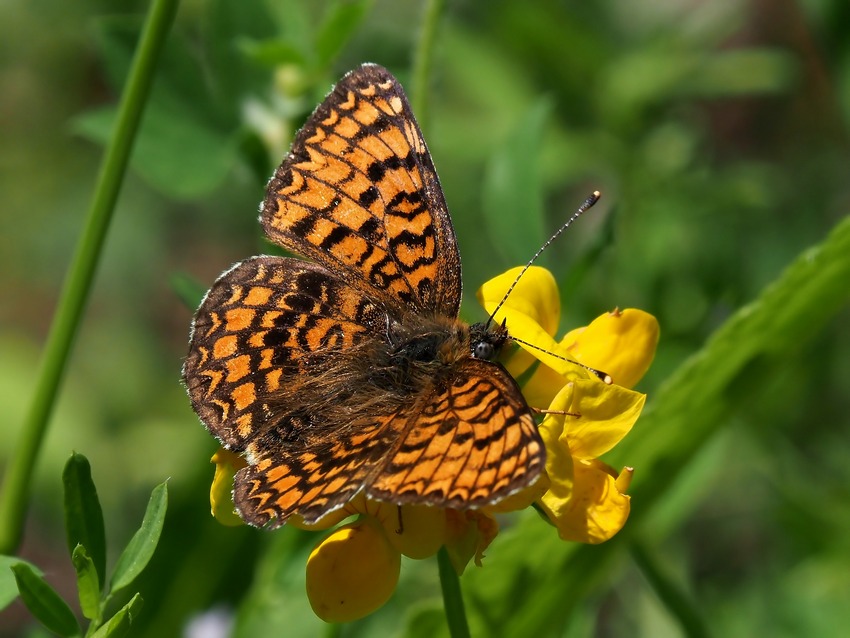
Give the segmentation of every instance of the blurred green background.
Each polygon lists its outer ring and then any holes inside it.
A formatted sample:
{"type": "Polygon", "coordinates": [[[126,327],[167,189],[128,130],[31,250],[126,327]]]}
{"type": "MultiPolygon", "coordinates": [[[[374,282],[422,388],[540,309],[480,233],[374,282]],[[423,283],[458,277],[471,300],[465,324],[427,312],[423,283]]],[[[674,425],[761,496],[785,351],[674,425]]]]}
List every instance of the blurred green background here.
{"type": "MultiPolygon", "coordinates": [[[[542,261],[562,283],[564,331],[616,306],[642,308],[658,316],[663,331],[656,362],[638,389],[652,396],[733,312],[756,297],[801,251],[822,241],[850,208],[850,5],[843,0],[671,2],[448,1],[436,30],[428,91],[412,95],[452,213],[464,265],[466,319],[481,319],[473,294],[482,281],[525,260],[592,190],[602,190],[604,199],[549,250],[542,261]]],[[[195,636],[199,627],[232,628],[234,635],[320,635],[328,629],[310,613],[303,587],[304,555],[318,538],[290,528],[276,533],[220,527],[209,515],[208,488],[215,443],[193,415],[179,380],[192,311],[174,291],[194,279],[205,289],[231,263],[271,249],[262,239],[256,217],[265,184],[304,118],[344,72],[367,60],[387,65],[408,88],[424,12],[420,2],[184,1],[169,39],[90,302],[38,468],[21,555],[40,566],[51,583],[72,600],[74,582],[61,531],[61,467],[73,449],[89,457],[107,519],[107,537],[116,552],[137,527],[152,486],[169,477],[171,499],[163,540],[139,587],[145,602],[136,636],[195,636]]],[[[783,356],[748,368],[726,395],[722,419],[676,472],[617,456],[616,463],[637,464],[635,484],[656,485],[653,516],[641,518],[641,539],[715,636],[839,636],[850,624],[850,333],[845,291],[826,320],[783,338],[783,356]]],[[[4,416],[0,465],[13,453],[57,296],[92,193],[97,167],[147,3],[11,1],[0,6],[0,198],[0,403],[4,416]]],[[[582,550],[582,562],[561,563],[573,551],[529,511],[493,543],[483,569],[469,568],[462,581],[475,634],[514,635],[525,626],[544,636],[678,636],[683,631],[628,551],[582,550]],[[577,601],[553,568],[583,565],[590,584],[577,601]],[[543,549],[551,561],[531,571],[525,556],[543,549]],[[508,605],[513,625],[500,624],[508,605]]],[[[368,619],[340,629],[339,635],[441,635],[436,562],[404,562],[400,589],[387,607],[368,619]]],[[[39,635],[21,603],[0,613],[0,635],[39,635]]],[[[665,445],[665,435],[639,423],[630,436],[643,450],[665,445]]]]}

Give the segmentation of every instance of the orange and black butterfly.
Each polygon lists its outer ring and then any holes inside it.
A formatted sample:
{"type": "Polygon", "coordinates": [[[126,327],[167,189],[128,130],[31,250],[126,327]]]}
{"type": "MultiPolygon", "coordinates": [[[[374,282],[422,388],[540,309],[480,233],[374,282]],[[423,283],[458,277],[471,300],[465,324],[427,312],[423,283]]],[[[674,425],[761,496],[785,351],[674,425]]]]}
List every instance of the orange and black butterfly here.
{"type": "Polygon", "coordinates": [[[261,255],[241,262],[220,276],[206,295],[195,316],[183,375],[195,412],[227,449],[243,455],[249,465],[235,474],[234,503],[244,521],[257,526],[279,526],[294,514],[311,523],[350,501],[357,494],[397,504],[426,504],[464,510],[493,504],[533,482],[544,468],[545,451],[531,412],[514,380],[494,358],[508,338],[505,328],[491,323],[468,325],[458,319],[461,296],[461,268],[456,239],[435,169],[402,87],[385,68],[368,63],[346,75],[310,117],[268,185],[260,220],[272,242],[309,260],[261,255]]]}

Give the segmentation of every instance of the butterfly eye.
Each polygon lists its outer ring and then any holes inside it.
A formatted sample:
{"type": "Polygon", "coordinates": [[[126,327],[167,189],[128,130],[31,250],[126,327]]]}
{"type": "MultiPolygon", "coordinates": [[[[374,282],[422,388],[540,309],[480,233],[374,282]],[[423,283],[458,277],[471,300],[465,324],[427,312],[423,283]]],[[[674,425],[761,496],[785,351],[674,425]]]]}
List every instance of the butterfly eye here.
{"type": "Polygon", "coordinates": [[[474,358],[486,360],[492,359],[495,353],[494,345],[486,341],[479,341],[473,345],[472,352],[474,358]]]}

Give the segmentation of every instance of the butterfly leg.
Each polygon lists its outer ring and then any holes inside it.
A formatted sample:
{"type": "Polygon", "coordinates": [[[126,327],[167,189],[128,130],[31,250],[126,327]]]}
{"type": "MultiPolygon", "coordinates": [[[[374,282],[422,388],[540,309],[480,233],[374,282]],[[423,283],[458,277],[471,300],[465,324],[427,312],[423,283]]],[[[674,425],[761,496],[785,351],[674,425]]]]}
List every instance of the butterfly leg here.
{"type": "Polygon", "coordinates": [[[402,509],[401,505],[397,505],[398,528],[395,530],[396,534],[401,535],[404,533],[404,526],[403,522],[402,509]]]}

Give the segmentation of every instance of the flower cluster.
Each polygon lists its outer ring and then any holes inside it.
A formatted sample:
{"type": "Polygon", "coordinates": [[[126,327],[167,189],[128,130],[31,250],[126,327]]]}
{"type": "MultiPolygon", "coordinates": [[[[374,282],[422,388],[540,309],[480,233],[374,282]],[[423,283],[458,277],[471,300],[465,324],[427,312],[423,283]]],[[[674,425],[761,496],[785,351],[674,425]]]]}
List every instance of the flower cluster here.
{"type": "MultiPolygon", "coordinates": [[[[660,329],[654,317],[637,309],[617,310],[600,316],[588,326],[571,331],[558,341],[554,336],[560,321],[560,299],[554,277],[544,268],[532,267],[525,273],[493,319],[505,324],[518,346],[501,361],[513,377],[520,380],[527,403],[545,414],[539,428],[548,454],[545,471],[534,485],[492,507],[477,511],[459,511],[426,506],[399,506],[372,501],[361,495],[311,526],[290,518],[289,524],[318,531],[337,527],[315,547],[307,562],[307,594],[316,615],[329,622],[351,621],[369,614],[385,603],[396,588],[402,555],[416,559],[432,556],[444,545],[458,574],[473,559],[479,566],[484,551],[499,531],[493,514],[535,506],[556,526],[561,539],[595,544],[609,539],[621,529],[629,514],[629,496],[625,494],[633,474],[630,467],[617,472],[597,459],[627,435],[640,413],[646,397],[629,389],[643,376],[654,355],[660,329]],[[352,522],[336,527],[350,516],[357,516],[352,522]]],[[[218,467],[211,492],[212,513],[224,524],[238,524],[230,496],[233,474],[245,461],[223,449],[212,458],[218,467]]],[[[494,312],[520,271],[515,268],[485,283],[477,295],[488,313],[494,312]]]]}

